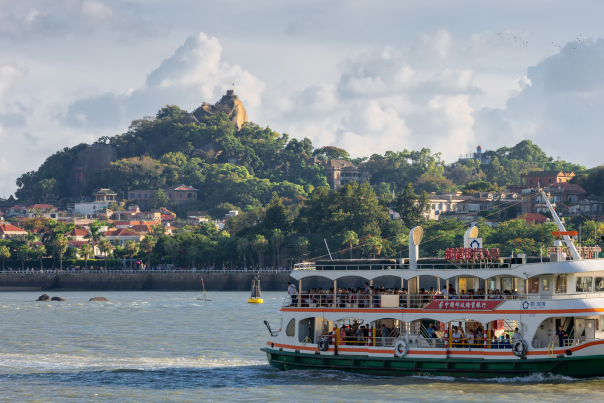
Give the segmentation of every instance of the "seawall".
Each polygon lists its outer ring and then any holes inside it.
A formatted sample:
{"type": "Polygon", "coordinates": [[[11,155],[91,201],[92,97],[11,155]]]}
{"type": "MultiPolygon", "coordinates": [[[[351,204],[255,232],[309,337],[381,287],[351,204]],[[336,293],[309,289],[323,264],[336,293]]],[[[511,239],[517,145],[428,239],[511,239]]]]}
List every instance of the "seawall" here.
{"type": "MultiPolygon", "coordinates": [[[[224,273],[208,272],[192,273],[150,272],[128,273],[107,273],[98,272],[92,273],[0,273],[0,291],[70,290],[77,291],[202,291],[205,284],[205,291],[250,291],[254,273],[224,273]]],[[[298,286],[298,282],[287,273],[260,273],[261,287],[262,291],[281,291],[286,292],[288,282],[292,282],[298,286]]],[[[314,276],[303,280],[302,290],[322,287],[325,291],[334,286],[333,282],[323,277],[314,276]]],[[[401,286],[400,278],[385,276],[375,280],[374,285],[393,288],[401,286]]],[[[362,287],[366,280],[351,276],[338,280],[338,287],[362,287]]],[[[422,276],[422,287],[436,286],[436,282],[432,276],[422,276]]],[[[404,286],[408,286],[406,280],[404,286]]]]}

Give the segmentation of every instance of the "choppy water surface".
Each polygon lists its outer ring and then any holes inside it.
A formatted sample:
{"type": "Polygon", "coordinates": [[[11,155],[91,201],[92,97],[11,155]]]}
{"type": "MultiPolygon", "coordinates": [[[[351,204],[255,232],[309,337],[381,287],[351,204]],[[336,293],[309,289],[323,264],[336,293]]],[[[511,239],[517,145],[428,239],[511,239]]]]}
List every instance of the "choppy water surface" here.
{"type": "Polygon", "coordinates": [[[68,298],[67,302],[33,302],[41,293],[0,293],[0,402],[99,401],[107,402],[204,401],[283,401],[346,402],[370,401],[448,402],[469,401],[492,402],[548,402],[601,401],[604,390],[604,380],[596,379],[583,381],[563,378],[527,379],[484,381],[418,377],[403,378],[363,376],[334,371],[301,371],[279,372],[268,365],[264,354],[258,350],[267,342],[268,334],[262,322],[266,318],[278,327],[277,314],[284,293],[264,293],[264,305],[247,305],[247,293],[207,293],[210,302],[205,304],[200,293],[172,292],[55,292],[48,294],[68,298]],[[111,302],[87,302],[93,296],[107,296],[111,302]]]}

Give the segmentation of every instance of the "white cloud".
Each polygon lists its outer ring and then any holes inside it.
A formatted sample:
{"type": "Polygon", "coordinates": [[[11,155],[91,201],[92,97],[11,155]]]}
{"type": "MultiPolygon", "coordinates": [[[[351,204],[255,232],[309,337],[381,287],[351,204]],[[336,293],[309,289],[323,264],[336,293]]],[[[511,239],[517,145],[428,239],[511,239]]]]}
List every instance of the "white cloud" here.
{"type": "Polygon", "coordinates": [[[236,91],[248,111],[252,112],[261,106],[261,96],[266,84],[240,66],[227,63],[221,59],[222,47],[217,38],[208,36],[203,33],[188,37],[183,45],[179,47],[171,57],[163,61],[160,66],[148,75],[144,86],[135,90],[129,89],[122,94],[107,93],[102,95],[81,99],[71,103],[62,117],[63,122],[73,127],[85,127],[100,133],[99,129],[127,127],[129,122],[142,116],[151,115],[167,104],[176,104],[190,111],[201,105],[202,102],[216,100],[235,84],[236,91]]]}

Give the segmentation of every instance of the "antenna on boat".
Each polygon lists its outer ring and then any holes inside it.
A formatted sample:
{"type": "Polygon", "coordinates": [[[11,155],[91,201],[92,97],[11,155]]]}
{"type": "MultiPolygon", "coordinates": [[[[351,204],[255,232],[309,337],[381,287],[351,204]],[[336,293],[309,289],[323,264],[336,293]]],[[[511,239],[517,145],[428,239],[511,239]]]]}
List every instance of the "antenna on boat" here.
{"type": "Polygon", "coordinates": [[[324,239],[325,244],[329,255],[330,256],[330,260],[334,260],[333,259],[330,252],[328,245],[326,241],[326,239],[324,239]]]}

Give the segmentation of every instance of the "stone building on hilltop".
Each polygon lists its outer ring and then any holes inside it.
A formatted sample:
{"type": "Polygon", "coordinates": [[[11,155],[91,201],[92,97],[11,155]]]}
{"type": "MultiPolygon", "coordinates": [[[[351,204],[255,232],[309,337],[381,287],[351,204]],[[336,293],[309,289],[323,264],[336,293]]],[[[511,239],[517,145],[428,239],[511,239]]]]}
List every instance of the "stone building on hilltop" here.
{"type": "Polygon", "coordinates": [[[244,123],[248,121],[247,113],[242,103],[231,88],[215,105],[209,104],[204,102],[200,107],[193,111],[192,115],[200,122],[204,117],[218,113],[224,112],[228,114],[232,124],[236,126],[239,130],[244,123]]]}

